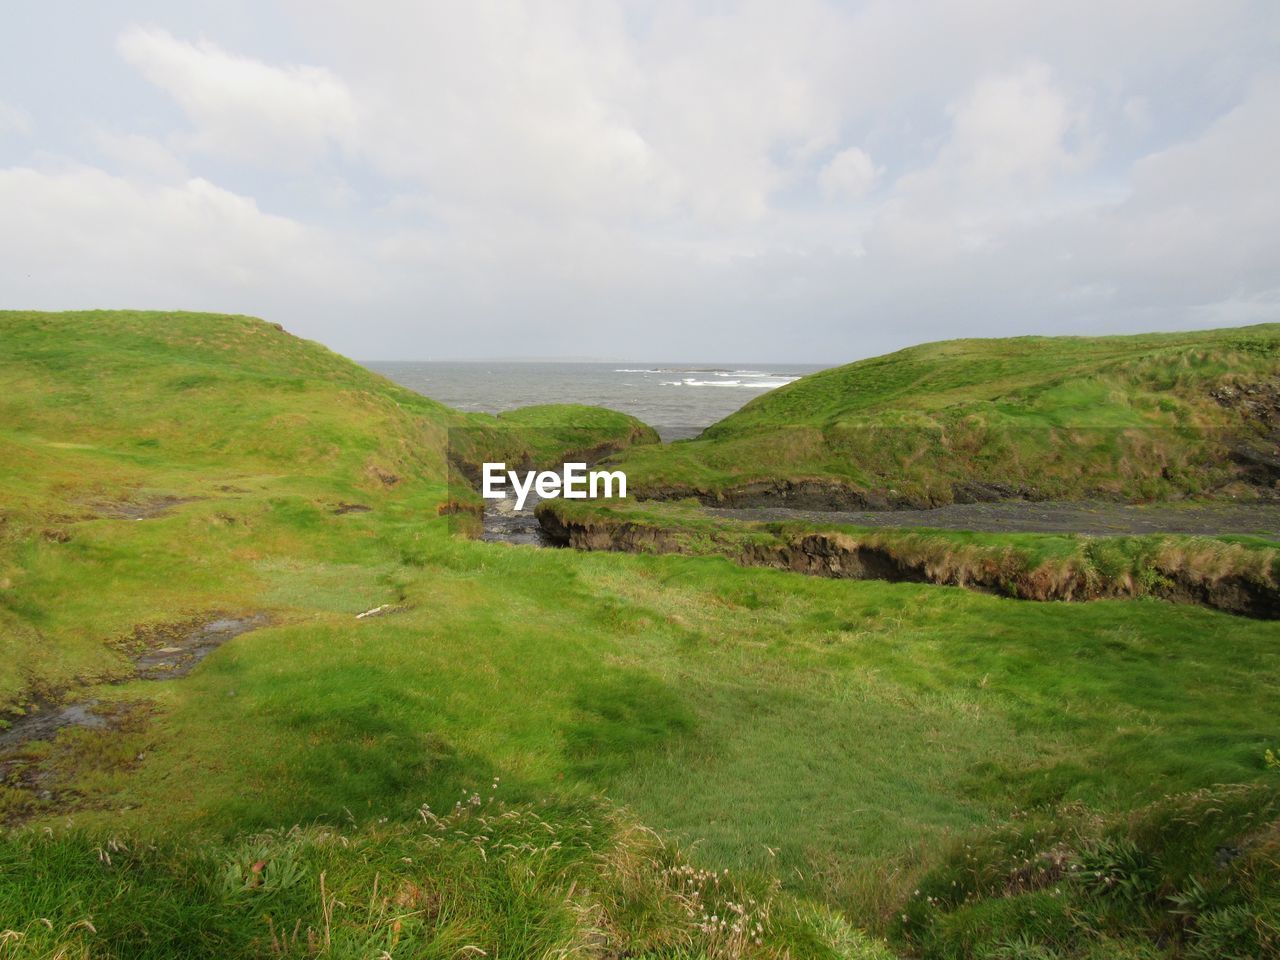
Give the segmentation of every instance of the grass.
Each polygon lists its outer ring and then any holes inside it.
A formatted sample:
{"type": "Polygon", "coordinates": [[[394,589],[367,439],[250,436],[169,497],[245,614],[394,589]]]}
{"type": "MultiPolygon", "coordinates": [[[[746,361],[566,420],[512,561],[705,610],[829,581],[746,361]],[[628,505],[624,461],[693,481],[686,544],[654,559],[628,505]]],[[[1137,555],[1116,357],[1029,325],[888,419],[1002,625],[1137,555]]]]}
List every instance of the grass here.
{"type": "Polygon", "coordinates": [[[201,612],[216,603],[242,606],[255,602],[266,585],[259,562],[270,556],[301,564],[313,557],[350,563],[355,580],[368,574],[370,530],[353,517],[329,517],[345,503],[370,505],[426,520],[448,503],[450,465],[492,458],[541,461],[586,449],[651,441],[653,431],[627,415],[571,405],[532,408],[514,415],[462,414],[389,382],[343,358],[254,318],[178,313],[106,312],[54,314],[0,312],[0,490],[0,698],[14,698],[24,687],[55,688],[83,675],[110,675],[124,667],[100,642],[140,621],[201,612]],[[123,526],[117,514],[161,505],[168,496],[193,500],[176,515],[123,526]],[[114,598],[104,610],[101,590],[114,598]]]}
{"type": "Polygon", "coordinates": [[[1257,837],[1272,829],[1280,655],[1275,624],[1151,600],[1039,605],[937,585],[829,580],[738,566],[720,557],[573,553],[474,542],[451,535],[447,461],[451,413],[256,320],[98,313],[1,317],[0,443],[31,458],[0,473],[0,629],[6,652],[2,694],[12,707],[44,687],[128,718],[118,729],[73,732],[1,763],[0,809],[13,826],[0,841],[0,957],[476,955],[689,957],[1098,956],[1103,936],[1136,956],[1188,956],[1200,930],[1239,931],[1230,916],[1272,909],[1276,866],[1257,837]],[[1174,921],[1160,891],[1104,912],[1084,886],[1068,901],[1095,933],[1071,941],[1058,928],[1017,920],[1040,907],[1006,889],[1019,830],[1073,816],[1072,857],[1094,856],[1094,840],[1122,833],[1164,865],[1138,823],[1181,823],[1159,803],[1218,785],[1238,811],[1178,866],[1153,868],[1180,896],[1218,875],[1204,865],[1209,845],[1249,849],[1248,868],[1196,922],[1174,921]],[[144,626],[254,610],[271,613],[272,625],[232,639],[181,681],[131,681],[122,643],[144,626]],[[958,881],[957,848],[984,838],[983,883],[968,901],[930,909],[927,935],[901,925],[920,909],[913,891],[958,881]],[[147,505],[160,495],[201,497],[141,520],[104,514],[95,503],[147,505]],[[731,937],[733,904],[763,917],[762,943],[731,937]],[[198,370],[219,382],[198,396],[169,384],[198,370]],[[425,803],[448,824],[442,832],[419,813],[425,803]],[[394,611],[358,621],[355,614],[386,603],[394,611]],[[132,443],[149,430],[159,446],[132,443]]]}
{"type": "Polygon", "coordinates": [[[958,842],[920,882],[899,920],[902,939],[927,955],[1028,957],[1067,954],[1101,958],[1160,956],[1146,943],[1153,935],[1183,957],[1234,960],[1274,955],[1280,947],[1280,891],[1274,871],[1280,840],[1273,821],[1280,812],[1280,789],[1273,787],[1217,787],[1159,799],[1122,817],[1100,818],[1069,806],[958,842]]]}
{"type": "MultiPolygon", "coordinates": [[[[340,957],[576,956],[606,948],[618,955],[667,957],[742,956],[747,950],[779,956],[778,945],[823,914],[757,879],[710,873],[690,866],[678,848],[590,803],[511,806],[474,796],[439,814],[423,807],[415,821],[269,831],[233,841],[191,845],[114,836],[104,841],[78,834],[24,836],[0,847],[0,910],[33,919],[0,935],[0,952],[24,957],[340,957]]],[[[816,957],[881,960],[885,950],[848,929],[842,951],[798,941],[816,957]]]]}
{"type": "Polygon", "coordinates": [[[631,453],[621,460],[637,490],[714,500],[783,484],[809,484],[845,500],[880,505],[936,506],[971,497],[1024,496],[1039,499],[1094,497],[1141,500],[1212,495],[1256,495],[1259,485],[1271,490],[1274,475],[1247,477],[1230,452],[1265,448],[1264,436],[1276,414],[1275,378],[1280,350],[1280,324],[1218,331],[1117,337],[1031,337],[934,343],[824,371],[762,395],[693,440],[631,453]]]}

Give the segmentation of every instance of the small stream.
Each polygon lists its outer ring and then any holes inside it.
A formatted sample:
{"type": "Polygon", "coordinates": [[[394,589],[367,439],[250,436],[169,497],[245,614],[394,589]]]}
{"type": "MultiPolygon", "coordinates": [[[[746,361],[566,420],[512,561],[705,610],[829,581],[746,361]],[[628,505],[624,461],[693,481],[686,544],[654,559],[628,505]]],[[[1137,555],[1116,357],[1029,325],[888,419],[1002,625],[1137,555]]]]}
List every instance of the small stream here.
{"type": "Polygon", "coordinates": [[[515,511],[515,499],[512,495],[500,500],[486,500],[484,505],[482,541],[503,542],[515,544],[549,547],[556,546],[546,538],[533,510],[542,499],[530,491],[522,509],[515,511]]]}

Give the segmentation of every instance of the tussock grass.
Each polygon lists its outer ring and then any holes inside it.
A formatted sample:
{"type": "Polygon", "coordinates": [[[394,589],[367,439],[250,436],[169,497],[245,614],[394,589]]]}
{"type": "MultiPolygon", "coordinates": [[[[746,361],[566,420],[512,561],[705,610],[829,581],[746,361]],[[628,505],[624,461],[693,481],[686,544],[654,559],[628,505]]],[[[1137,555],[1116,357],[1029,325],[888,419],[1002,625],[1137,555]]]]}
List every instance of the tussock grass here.
{"type": "Polygon", "coordinates": [[[501,957],[656,956],[732,960],[803,955],[844,960],[875,960],[890,956],[882,945],[848,930],[829,938],[831,924],[765,880],[692,867],[678,848],[593,801],[510,806],[472,793],[441,814],[422,807],[416,822],[376,822],[360,827],[296,827],[220,840],[59,832],[14,834],[0,842],[0,956],[8,958],[337,957],[501,957]]]}
{"type": "Polygon", "coordinates": [[[1275,870],[1280,843],[1280,788],[1260,785],[1255,787],[1215,787],[1161,798],[1120,818],[1104,818],[1072,806],[1026,816],[1019,823],[962,837],[921,877],[892,923],[901,942],[927,955],[962,958],[1045,956],[1059,958],[1167,956],[1224,960],[1280,956],[1280,889],[1275,870]]]}

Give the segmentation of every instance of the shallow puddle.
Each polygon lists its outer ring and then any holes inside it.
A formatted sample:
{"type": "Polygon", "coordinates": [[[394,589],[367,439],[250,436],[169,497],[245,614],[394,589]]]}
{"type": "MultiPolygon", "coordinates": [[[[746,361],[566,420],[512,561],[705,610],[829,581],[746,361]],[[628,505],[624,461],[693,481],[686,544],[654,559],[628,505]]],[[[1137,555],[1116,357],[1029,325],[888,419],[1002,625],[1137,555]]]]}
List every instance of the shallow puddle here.
{"type": "Polygon", "coordinates": [[[93,711],[99,700],[89,700],[65,705],[47,704],[38,706],[31,712],[13,723],[10,728],[0,733],[0,748],[28,741],[53,739],[61,729],[68,727],[101,728],[107,725],[107,718],[93,711]]]}
{"type": "Polygon", "coordinates": [[[137,677],[141,679],[166,679],[184,676],[217,647],[231,639],[267,624],[270,619],[264,614],[255,614],[250,616],[219,618],[196,627],[174,644],[147,651],[136,658],[137,677]]]}

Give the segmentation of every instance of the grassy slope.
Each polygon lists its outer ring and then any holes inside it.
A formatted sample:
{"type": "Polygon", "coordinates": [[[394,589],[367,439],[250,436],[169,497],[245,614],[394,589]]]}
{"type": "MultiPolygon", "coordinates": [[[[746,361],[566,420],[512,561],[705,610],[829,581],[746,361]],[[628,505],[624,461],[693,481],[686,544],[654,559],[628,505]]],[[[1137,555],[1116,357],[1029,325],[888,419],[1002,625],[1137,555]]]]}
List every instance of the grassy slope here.
{"type": "Polygon", "coordinates": [[[815,374],[761,396],[692,441],[658,449],[636,451],[624,461],[637,488],[672,488],[713,495],[756,481],[819,479],[874,494],[876,500],[924,505],[951,502],[958,486],[988,486],[1041,498],[1104,494],[1136,499],[1237,490],[1220,441],[1227,435],[1257,432],[1240,409],[1223,407],[1209,393],[1221,384],[1272,382],[1280,371],[1280,324],[1217,331],[1118,337],[1032,337],[998,340],[961,340],[927,344],[815,374]]]}
{"type": "MultiPolygon", "coordinates": [[[[124,670],[111,645],[134,626],[220,610],[269,610],[275,625],[229,642],[184,680],[101,686],[93,696],[132,707],[139,719],[118,733],[79,731],[28,752],[22,763],[75,810],[64,817],[15,785],[0,794],[7,811],[56,825],[54,838],[14,836],[0,844],[3,863],[37,863],[43,882],[0,870],[0,928],[22,931],[31,957],[51,954],[56,942],[92,944],[97,956],[133,956],[179,943],[188,955],[247,956],[268,952],[273,929],[301,930],[284,955],[312,955],[306,934],[334,933],[333,956],[365,956],[375,941],[394,956],[454,956],[462,943],[499,955],[540,956],[583,940],[649,956],[871,957],[876,950],[837,918],[872,926],[943,956],[970,956],[967,910],[1012,903],[992,879],[980,903],[930,907],[928,937],[897,927],[918,883],[950,884],[950,844],[1069,805],[1092,824],[1169,794],[1219,783],[1274,783],[1263,756],[1275,744],[1280,665],[1276,626],[1194,608],[1142,602],[1032,605],[948,588],[816,580],[704,558],[590,555],[457,540],[434,510],[445,495],[443,459],[421,440],[442,431],[448,412],[253,321],[183,317],[170,345],[156,318],[104,315],[5,320],[4,446],[32,459],[5,474],[2,613],[11,662],[51,677],[124,670]],[[632,817],[696,847],[694,864],[732,868],[747,895],[766,899],[772,877],[787,887],[772,900],[762,946],[731,947],[686,912],[678,855],[637,842],[632,817]],[[466,822],[437,843],[412,826],[423,802],[442,812],[475,794],[500,818],[479,828],[503,853],[490,873],[466,822]],[[144,521],[95,517],[82,503],[150,492],[208,496],[144,521]],[[551,861],[518,828],[535,811],[565,836],[551,861]],[[444,912],[417,904],[404,882],[432,888],[454,906],[444,912]],[[251,834],[296,823],[330,824],[289,838],[251,834]],[[195,369],[213,380],[197,394],[169,386],[195,369]],[[401,611],[357,622],[353,614],[385,602],[401,611]],[[358,498],[373,511],[338,516],[330,506],[358,498]],[[395,943],[388,915],[412,912],[395,943]],[[123,837],[130,855],[113,854],[104,837],[123,837]],[[387,487],[369,467],[405,478],[387,487]]],[[[1108,941],[1148,942],[1156,923],[1130,910],[1108,941]]],[[[1083,956],[1095,945],[1051,932],[1064,956],[1083,956]]],[[[990,855],[997,881],[1014,848],[990,855]]],[[[1196,876],[1212,876],[1212,850],[1195,862],[1196,876]]]]}
{"type": "Polygon", "coordinates": [[[402,388],[323,348],[254,318],[177,313],[106,312],[47,314],[0,312],[0,546],[0,699],[12,699],[24,685],[45,689],[84,674],[109,674],[121,668],[120,658],[100,643],[141,621],[199,613],[218,603],[231,609],[258,601],[265,591],[288,603],[289,566],[313,557],[344,557],[359,567],[367,554],[329,514],[343,503],[374,505],[408,517],[430,518],[448,498],[448,458],[550,461],[567,451],[657,439],[652,430],[623,413],[572,405],[545,406],[503,415],[462,414],[402,388]],[[163,505],[165,498],[192,499],[180,520],[157,519],[131,526],[111,516],[163,505]],[[87,578],[112,596],[109,604],[84,584],[87,578]]]}

